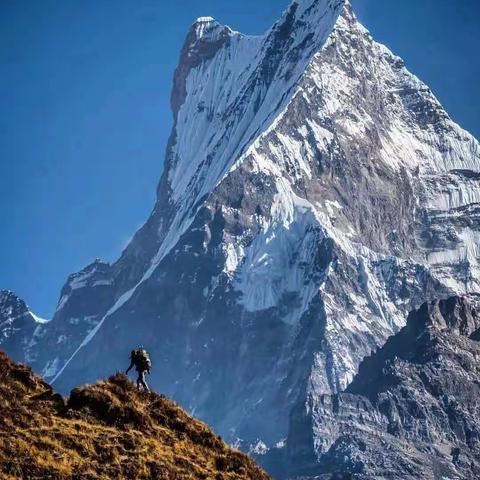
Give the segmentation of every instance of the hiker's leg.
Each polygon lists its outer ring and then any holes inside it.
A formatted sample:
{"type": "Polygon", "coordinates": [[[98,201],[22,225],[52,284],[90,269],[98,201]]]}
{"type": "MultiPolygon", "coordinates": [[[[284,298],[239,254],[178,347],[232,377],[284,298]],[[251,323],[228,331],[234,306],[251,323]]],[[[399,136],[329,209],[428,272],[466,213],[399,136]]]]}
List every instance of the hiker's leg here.
{"type": "Polygon", "coordinates": [[[138,374],[136,383],[138,391],[139,389],[140,391],[140,386],[142,383],[142,373],[139,371],[137,371],[138,374]]]}
{"type": "Polygon", "coordinates": [[[145,391],[149,391],[149,388],[146,382],[145,377],[145,371],[142,371],[141,374],[141,383],[145,391]]]}

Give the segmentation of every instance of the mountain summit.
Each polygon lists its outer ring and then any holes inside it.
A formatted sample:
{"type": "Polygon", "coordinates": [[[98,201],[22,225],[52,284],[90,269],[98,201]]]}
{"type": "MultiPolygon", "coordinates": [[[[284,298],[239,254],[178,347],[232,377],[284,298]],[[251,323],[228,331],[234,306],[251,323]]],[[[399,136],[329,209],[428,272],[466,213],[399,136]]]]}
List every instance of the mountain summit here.
{"type": "MultiPolygon", "coordinates": [[[[34,350],[21,349],[29,342],[23,333],[10,337],[10,348],[64,392],[79,383],[94,381],[125,361],[132,346],[143,345],[151,352],[154,369],[151,384],[215,427],[228,441],[262,450],[285,449],[291,413],[315,407],[321,397],[343,391],[351,382],[362,360],[404,326],[409,312],[432,299],[478,291],[480,286],[480,146],[476,140],[452,121],[427,86],[405,68],[403,61],[377,42],[357,20],[349,3],[339,0],[295,0],[276,23],[262,36],[246,36],[207,17],[198,19],[188,33],[175,74],[172,96],[174,124],[166,152],[165,166],[153,212],[114,265],[97,261],[67,279],[53,321],[38,327],[34,350]]],[[[314,435],[307,438],[315,446],[321,441],[314,435]]]]}

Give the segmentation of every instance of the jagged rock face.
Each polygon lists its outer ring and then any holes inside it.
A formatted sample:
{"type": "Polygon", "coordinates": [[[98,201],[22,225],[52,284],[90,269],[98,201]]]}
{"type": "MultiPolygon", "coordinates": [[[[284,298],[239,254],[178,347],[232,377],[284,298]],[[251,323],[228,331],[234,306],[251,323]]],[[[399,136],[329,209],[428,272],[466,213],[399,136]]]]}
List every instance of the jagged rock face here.
{"type": "Polygon", "coordinates": [[[454,297],[426,304],[409,316],[406,327],[388,340],[384,347],[361,363],[358,374],[343,394],[312,396],[307,413],[297,426],[310,424],[310,443],[305,431],[293,432],[288,440],[291,465],[303,465],[302,469],[292,468],[292,478],[295,471],[305,477],[316,478],[316,474],[350,473],[355,478],[394,478],[409,479],[478,478],[480,474],[480,429],[477,422],[480,411],[480,348],[479,337],[480,319],[465,299],[454,297]],[[310,466],[305,455],[310,448],[310,466]],[[303,455],[301,463],[294,456],[298,454],[303,455]],[[301,438],[295,439],[297,433],[301,438]]]}
{"type": "MultiPolygon", "coordinates": [[[[68,280],[56,312],[32,365],[63,391],[124,367],[131,347],[141,343],[150,351],[154,366],[152,384],[210,423],[228,440],[280,449],[289,431],[289,415],[308,418],[306,407],[313,398],[343,390],[350,383],[361,360],[403,326],[408,312],[430,299],[479,290],[478,249],[480,244],[478,214],[480,151],[478,142],[452,122],[427,87],[405,69],[402,60],[374,41],[356,19],[349,5],[340,0],[304,0],[295,2],[263,37],[248,37],[205,17],[198,20],[189,32],[175,76],[172,103],[175,121],[167,150],[165,172],[159,184],[157,202],[151,216],[113,266],[97,262],[68,280]]],[[[307,464],[313,450],[311,445],[304,454],[307,464]]]]}
{"type": "Polygon", "coordinates": [[[32,355],[35,351],[37,342],[41,340],[44,334],[46,321],[34,315],[28,308],[24,301],[17,296],[13,292],[6,290],[0,290],[0,349],[4,350],[8,350],[12,358],[18,361],[27,362],[32,360],[32,355]]]}

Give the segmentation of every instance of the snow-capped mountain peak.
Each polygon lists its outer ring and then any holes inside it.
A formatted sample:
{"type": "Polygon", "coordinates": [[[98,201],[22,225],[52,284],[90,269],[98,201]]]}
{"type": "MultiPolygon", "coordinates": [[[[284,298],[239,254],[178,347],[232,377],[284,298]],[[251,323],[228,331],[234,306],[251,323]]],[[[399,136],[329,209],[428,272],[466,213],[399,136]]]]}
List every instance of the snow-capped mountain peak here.
{"type": "Polygon", "coordinates": [[[295,1],[263,36],[242,35],[210,18],[198,18],[188,33],[175,74],[172,98],[174,125],[166,153],[165,168],[152,214],[114,265],[98,263],[67,279],[54,319],[47,326],[35,354],[28,352],[32,365],[62,389],[97,378],[119,368],[133,345],[142,344],[151,351],[154,365],[153,384],[214,425],[225,438],[262,445],[262,452],[281,444],[291,429],[298,429],[313,451],[319,440],[307,422],[323,397],[342,390],[350,383],[361,361],[403,326],[408,312],[433,298],[480,289],[480,147],[476,140],[452,121],[428,87],[406,69],[404,62],[375,40],[357,20],[348,2],[329,0],[295,1]],[[288,425],[294,416],[298,424],[288,425]]]}
{"type": "Polygon", "coordinates": [[[232,30],[229,27],[222,25],[218,22],[212,17],[199,17],[194,23],[192,27],[192,31],[194,32],[194,42],[202,41],[203,42],[214,42],[222,39],[230,34],[233,34],[232,30]]]}

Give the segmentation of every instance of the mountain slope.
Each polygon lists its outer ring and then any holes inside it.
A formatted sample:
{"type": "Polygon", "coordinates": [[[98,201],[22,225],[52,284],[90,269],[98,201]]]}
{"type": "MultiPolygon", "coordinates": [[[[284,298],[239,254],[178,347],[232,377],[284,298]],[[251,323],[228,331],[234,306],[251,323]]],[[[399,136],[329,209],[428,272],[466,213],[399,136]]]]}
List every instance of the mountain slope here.
{"type": "Polygon", "coordinates": [[[165,168],[152,214],[116,263],[110,265],[97,261],[69,278],[63,289],[57,311],[29,363],[64,392],[80,382],[95,381],[126,360],[133,345],[142,344],[150,351],[154,365],[153,385],[214,426],[225,438],[248,449],[251,444],[272,449],[285,444],[292,412],[304,411],[310,400],[346,389],[362,360],[403,326],[409,312],[431,299],[479,290],[479,214],[480,148],[478,142],[450,119],[430,90],[404,67],[403,61],[375,41],[355,17],[350,5],[340,0],[296,0],[264,36],[248,37],[205,16],[196,21],[188,34],[175,75],[171,104],[175,121],[166,154],[165,168]]]}
{"type": "Polygon", "coordinates": [[[0,351],[0,372],[2,380],[0,387],[0,476],[8,480],[34,478],[69,479],[73,478],[92,479],[208,479],[238,479],[265,480],[269,479],[247,456],[231,449],[204,424],[190,417],[175,404],[155,393],[140,394],[125,376],[117,375],[95,385],[74,389],[66,402],[28,368],[12,362],[0,351]]]}
{"type": "Polygon", "coordinates": [[[480,430],[477,419],[480,412],[480,369],[478,361],[480,357],[480,318],[465,298],[452,297],[447,300],[428,303],[409,315],[406,327],[388,340],[384,347],[363,361],[355,378],[344,393],[318,396],[309,406],[309,419],[304,418],[292,428],[292,436],[287,443],[292,444],[291,455],[312,453],[310,469],[306,460],[290,459],[295,471],[309,472],[311,476],[337,473],[354,474],[353,478],[424,479],[463,479],[478,478],[480,474],[480,430]],[[310,441],[305,442],[308,434],[301,426],[310,425],[310,441]],[[304,465],[301,470],[294,467],[300,464],[304,465]]]}

